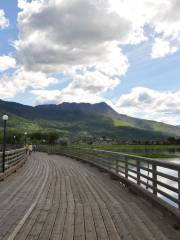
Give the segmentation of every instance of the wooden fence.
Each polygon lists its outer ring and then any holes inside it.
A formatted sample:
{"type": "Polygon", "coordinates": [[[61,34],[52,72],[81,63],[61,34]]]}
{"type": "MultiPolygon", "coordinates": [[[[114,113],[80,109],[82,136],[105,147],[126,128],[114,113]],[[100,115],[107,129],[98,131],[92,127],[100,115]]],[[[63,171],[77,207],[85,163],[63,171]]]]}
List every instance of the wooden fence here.
{"type": "Polygon", "coordinates": [[[85,148],[65,147],[55,146],[40,146],[38,150],[52,153],[65,155],[74,158],[82,160],[96,166],[113,174],[115,177],[119,178],[126,183],[131,182],[135,184],[160,198],[171,205],[175,207],[180,209],[180,163],[163,162],[163,160],[158,160],[141,157],[134,156],[127,154],[116,152],[100,150],[85,148]]]}
{"type": "MultiPolygon", "coordinates": [[[[5,152],[5,171],[17,164],[23,160],[26,160],[26,149],[24,148],[19,148],[21,149],[17,149],[8,151],[5,152]]],[[[3,161],[2,156],[2,152],[0,152],[0,172],[2,172],[2,167],[3,161]]]]}

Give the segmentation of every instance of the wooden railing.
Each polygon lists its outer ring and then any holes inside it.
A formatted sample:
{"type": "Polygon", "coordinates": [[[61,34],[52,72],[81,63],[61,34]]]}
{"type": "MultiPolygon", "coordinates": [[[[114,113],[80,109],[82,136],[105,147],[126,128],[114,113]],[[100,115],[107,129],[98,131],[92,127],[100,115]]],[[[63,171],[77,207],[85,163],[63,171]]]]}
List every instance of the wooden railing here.
{"type": "Polygon", "coordinates": [[[175,207],[180,209],[180,163],[164,162],[160,160],[151,159],[143,157],[139,157],[117,152],[107,151],[93,149],[68,147],[52,146],[42,146],[38,149],[42,151],[47,151],[50,153],[60,154],[83,160],[89,163],[107,171],[120,178],[137,185],[142,188],[162,199],[175,207]]]}
{"type": "MultiPolygon", "coordinates": [[[[5,153],[5,171],[13,166],[17,164],[21,161],[26,159],[26,150],[25,148],[21,148],[19,149],[7,151],[5,153]]],[[[0,172],[2,172],[2,167],[3,161],[2,156],[2,152],[0,152],[0,172]]]]}

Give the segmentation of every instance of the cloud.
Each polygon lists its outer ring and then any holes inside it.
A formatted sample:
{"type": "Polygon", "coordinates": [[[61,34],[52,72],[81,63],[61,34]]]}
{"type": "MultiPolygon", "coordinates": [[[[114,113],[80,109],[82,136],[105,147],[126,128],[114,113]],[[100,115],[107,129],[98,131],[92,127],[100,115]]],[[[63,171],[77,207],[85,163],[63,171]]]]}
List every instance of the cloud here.
{"type": "Polygon", "coordinates": [[[71,89],[66,88],[68,89],[58,90],[33,90],[30,92],[36,96],[36,98],[35,105],[40,104],[51,103],[58,104],[64,102],[74,102],[81,103],[79,102],[93,103],[102,102],[106,101],[106,99],[97,95],[95,95],[83,90],[84,89],[76,89],[72,91],[71,90],[71,89]]]}
{"type": "Polygon", "coordinates": [[[132,89],[130,93],[122,95],[118,100],[116,104],[116,110],[117,108],[120,113],[122,113],[136,117],[138,117],[150,119],[160,121],[162,121],[173,124],[177,124],[180,120],[180,91],[173,92],[169,91],[159,91],[147,88],[141,87],[137,87],[132,89]]]}
{"type": "Polygon", "coordinates": [[[17,93],[22,92],[23,92],[29,87],[32,89],[42,89],[46,87],[50,84],[53,83],[57,83],[58,80],[56,78],[50,77],[45,74],[41,72],[38,72],[26,71],[22,68],[19,69],[18,69],[12,74],[5,74],[1,77],[0,86],[0,92],[1,98],[8,98],[8,99],[13,97],[16,96],[17,93]]]}
{"type": "Polygon", "coordinates": [[[169,37],[173,39],[178,38],[180,33],[180,19],[179,15],[180,7],[180,1],[178,0],[168,0],[164,1],[160,1],[159,4],[162,4],[158,6],[161,8],[157,9],[157,12],[152,21],[156,32],[160,34],[163,34],[164,37],[169,37]]]}
{"type": "Polygon", "coordinates": [[[152,34],[145,33],[144,28],[148,27],[151,31],[156,39],[151,54],[153,58],[166,56],[167,54],[171,54],[178,50],[178,44],[171,48],[172,41],[178,42],[180,38],[180,22],[179,13],[180,5],[179,0],[140,0],[136,1],[128,0],[96,0],[92,1],[86,0],[35,0],[30,2],[25,0],[19,0],[18,4],[20,11],[18,15],[19,39],[14,42],[18,63],[23,65],[26,69],[31,71],[56,72],[68,73],[75,70],[93,66],[97,70],[102,72],[104,69],[109,76],[116,75],[124,75],[128,67],[128,59],[122,54],[121,47],[126,44],[138,44],[151,38],[152,34]],[[156,50],[160,46],[159,52],[156,50]]]}
{"type": "MultiPolygon", "coordinates": [[[[119,69],[121,69],[122,53],[118,45],[119,42],[124,41],[131,30],[131,24],[127,19],[123,18],[116,13],[108,10],[109,5],[107,0],[100,1],[98,0],[93,1],[83,0],[61,0],[51,1],[47,0],[27,2],[23,0],[19,1],[19,3],[21,10],[18,16],[18,22],[20,33],[19,38],[14,44],[16,48],[18,62],[24,65],[28,69],[35,70],[39,69],[46,72],[64,72],[69,71],[69,68],[77,69],[89,66],[93,66],[100,70],[112,60],[112,67],[107,67],[112,72],[108,72],[109,75],[119,74],[119,69]],[[114,61],[119,61],[119,66],[117,67],[118,63],[114,61]],[[103,59],[107,61],[103,64],[103,59]]],[[[125,65],[128,59],[122,59],[126,61],[122,63],[125,65]]]]}
{"type": "Polygon", "coordinates": [[[3,71],[5,71],[11,68],[15,68],[16,66],[16,61],[13,57],[2,55],[4,56],[0,56],[0,72],[3,71]]]}
{"type": "Polygon", "coordinates": [[[89,71],[82,75],[81,74],[77,75],[76,76],[73,81],[69,83],[69,85],[65,88],[61,90],[33,90],[32,93],[37,96],[37,100],[36,103],[38,104],[49,103],[60,103],[64,101],[69,102],[89,102],[93,103],[97,102],[106,101],[104,97],[103,98],[103,93],[113,89],[119,84],[120,80],[116,78],[114,79],[110,79],[106,76],[101,73],[97,72],[91,72],[89,71]]]}
{"type": "Polygon", "coordinates": [[[112,10],[118,12],[118,14],[125,17],[131,21],[135,21],[133,25],[134,29],[136,28],[137,29],[146,25],[149,25],[153,27],[155,32],[159,34],[163,34],[165,38],[166,37],[175,37],[179,34],[180,30],[180,20],[179,16],[180,6],[180,1],[178,0],[156,0],[158,1],[150,0],[137,0],[139,1],[128,0],[124,1],[120,0],[110,0],[108,1],[111,2],[112,10]]]}
{"type": "Polygon", "coordinates": [[[177,47],[170,46],[170,43],[167,41],[163,40],[159,38],[157,38],[156,37],[155,42],[152,48],[151,57],[154,58],[161,58],[166,56],[167,55],[175,53],[178,49],[177,47]]]}
{"type": "MultiPolygon", "coordinates": [[[[132,30],[132,24],[128,19],[121,17],[118,13],[110,11],[109,0],[98,1],[100,0],[91,1],[85,0],[55,0],[51,1],[47,0],[37,0],[29,2],[25,0],[18,0],[18,6],[20,9],[18,16],[19,38],[13,43],[16,50],[16,58],[18,66],[22,66],[25,72],[41,72],[46,75],[50,74],[59,73],[63,74],[68,79],[73,80],[64,90],[56,90],[64,95],[64,99],[70,99],[75,98],[78,102],[78,95],[80,94],[84,97],[84,101],[88,101],[96,99],[101,99],[102,94],[109,90],[114,89],[120,82],[119,78],[126,74],[129,66],[128,59],[123,53],[119,44],[126,41],[132,30]]],[[[41,97],[47,101],[51,101],[52,98],[49,93],[45,98],[41,97]]],[[[50,91],[54,97],[57,95],[57,91],[50,91]]],[[[42,93],[41,96],[47,91],[39,91],[35,93],[42,93]]],[[[53,101],[58,101],[59,96],[53,101]]]]}
{"type": "Polygon", "coordinates": [[[68,88],[72,90],[72,91],[76,89],[81,89],[90,93],[95,94],[99,94],[115,88],[120,82],[120,80],[116,78],[117,79],[110,79],[106,76],[99,72],[91,72],[89,71],[82,75],[76,75],[76,76],[73,81],[69,84],[68,88]]]}
{"type": "Polygon", "coordinates": [[[9,20],[6,18],[5,13],[3,9],[0,9],[0,28],[4,29],[5,28],[9,26],[9,20]]]}
{"type": "MultiPolygon", "coordinates": [[[[131,33],[127,42],[126,43],[130,42],[132,44],[140,43],[144,40],[149,40],[153,35],[153,38],[159,37],[165,41],[169,41],[171,46],[171,42],[180,42],[180,19],[179,15],[180,9],[180,0],[156,0],[158,1],[150,0],[140,0],[136,1],[130,0],[123,1],[119,0],[109,0],[111,3],[112,12],[113,11],[117,12],[120,16],[128,19],[132,24],[132,29],[131,33]],[[144,32],[145,27],[149,29],[151,33],[149,34],[146,30],[146,35],[144,32]]],[[[179,44],[177,43],[178,50],[179,49],[179,44]]]]}

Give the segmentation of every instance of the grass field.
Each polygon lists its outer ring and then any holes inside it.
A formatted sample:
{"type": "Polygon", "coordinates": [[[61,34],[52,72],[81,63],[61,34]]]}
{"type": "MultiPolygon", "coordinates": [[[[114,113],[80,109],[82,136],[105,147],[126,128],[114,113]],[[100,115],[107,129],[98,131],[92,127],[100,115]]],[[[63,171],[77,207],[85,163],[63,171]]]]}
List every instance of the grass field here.
{"type": "Polygon", "coordinates": [[[155,153],[150,154],[142,153],[131,153],[131,155],[144,157],[151,158],[156,158],[154,159],[159,158],[177,158],[179,157],[174,154],[163,154],[159,153],[161,154],[155,153]]]}
{"type": "Polygon", "coordinates": [[[115,145],[93,145],[93,148],[105,150],[109,150],[113,151],[111,150],[121,151],[122,149],[129,150],[127,149],[131,150],[136,149],[137,151],[137,149],[141,150],[145,149],[149,150],[148,149],[166,150],[169,149],[173,149],[177,148],[180,149],[180,145],[117,145],[113,144],[115,145]]]}
{"type": "Polygon", "coordinates": [[[129,127],[133,127],[133,125],[131,125],[131,124],[127,122],[121,121],[116,120],[116,121],[113,122],[113,125],[117,127],[122,127],[126,126],[129,127]]]}
{"type": "Polygon", "coordinates": [[[103,150],[118,152],[123,152],[124,149],[128,155],[128,150],[130,150],[129,154],[137,156],[139,156],[151,158],[176,158],[180,157],[175,154],[167,153],[163,153],[163,151],[169,150],[172,149],[180,149],[180,145],[93,145],[93,148],[103,150]],[[137,152],[137,150],[141,151],[146,150],[158,150],[162,151],[162,154],[161,152],[155,153],[149,153],[137,152]],[[132,151],[135,150],[135,152],[132,151]]]}

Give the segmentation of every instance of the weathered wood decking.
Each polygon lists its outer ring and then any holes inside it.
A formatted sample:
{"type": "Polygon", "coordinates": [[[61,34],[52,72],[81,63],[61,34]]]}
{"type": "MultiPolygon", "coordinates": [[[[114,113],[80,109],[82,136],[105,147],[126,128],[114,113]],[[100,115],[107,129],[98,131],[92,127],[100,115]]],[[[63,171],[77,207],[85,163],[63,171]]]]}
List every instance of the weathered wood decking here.
{"type": "Polygon", "coordinates": [[[109,178],[108,174],[100,172],[95,168],[69,158],[41,153],[36,153],[27,161],[26,165],[4,181],[0,183],[0,239],[6,240],[10,240],[14,239],[19,240],[45,240],[49,239],[54,240],[109,240],[115,240],[122,239],[133,240],[170,239],[175,240],[180,239],[180,231],[174,229],[172,223],[148,203],[139,197],[131,194],[118,181],[114,181],[109,178]]]}

